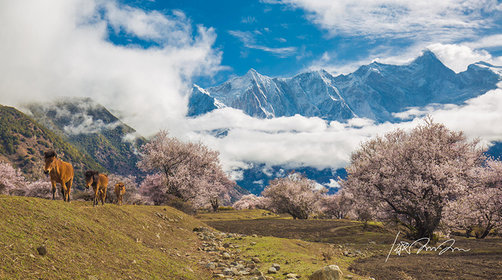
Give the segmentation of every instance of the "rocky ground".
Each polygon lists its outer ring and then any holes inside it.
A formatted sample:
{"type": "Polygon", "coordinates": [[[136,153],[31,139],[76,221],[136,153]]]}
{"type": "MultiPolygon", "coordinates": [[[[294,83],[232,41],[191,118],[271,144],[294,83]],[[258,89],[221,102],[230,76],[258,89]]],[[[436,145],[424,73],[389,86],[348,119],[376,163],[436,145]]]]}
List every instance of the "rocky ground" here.
{"type": "MultiPolygon", "coordinates": [[[[331,250],[320,253],[331,255],[333,263],[337,264],[345,273],[342,279],[368,279],[372,277],[376,279],[413,279],[417,280],[442,279],[502,279],[502,238],[493,236],[481,240],[459,236],[451,236],[455,241],[455,247],[469,249],[469,252],[449,251],[440,255],[436,252],[426,252],[400,255],[392,254],[386,263],[386,258],[395,238],[395,234],[375,225],[366,226],[345,220],[298,220],[273,218],[269,219],[261,218],[242,220],[210,220],[206,218],[206,223],[219,230],[226,232],[256,234],[260,236],[275,236],[280,238],[305,240],[315,244],[331,244],[331,250]]],[[[272,274],[265,273],[265,276],[278,277],[272,274]]],[[[324,264],[331,265],[330,261],[324,264]]],[[[266,271],[266,266],[262,271],[266,271]]]]}
{"type": "Polygon", "coordinates": [[[226,233],[214,231],[206,227],[198,227],[193,230],[197,232],[197,235],[202,242],[202,246],[198,249],[207,252],[208,258],[199,263],[210,270],[215,278],[228,279],[259,280],[270,280],[275,279],[274,275],[281,274],[289,280],[294,280],[299,278],[300,276],[296,274],[281,270],[281,264],[273,264],[268,267],[263,267],[261,260],[257,257],[247,258],[243,256],[241,247],[237,244],[234,244],[230,241],[242,239],[245,235],[244,234],[226,233]]]}

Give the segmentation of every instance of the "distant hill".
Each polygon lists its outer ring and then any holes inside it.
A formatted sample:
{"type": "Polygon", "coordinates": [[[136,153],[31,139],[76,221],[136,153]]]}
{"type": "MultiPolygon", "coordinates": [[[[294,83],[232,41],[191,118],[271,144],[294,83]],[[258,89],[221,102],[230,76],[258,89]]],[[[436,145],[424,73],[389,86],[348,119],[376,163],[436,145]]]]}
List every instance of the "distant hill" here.
{"type": "Polygon", "coordinates": [[[0,160],[4,161],[22,170],[30,179],[37,179],[44,176],[43,171],[44,164],[43,159],[43,153],[50,148],[56,150],[61,159],[71,162],[74,166],[76,176],[74,185],[83,187],[83,173],[88,169],[95,169],[103,171],[106,170],[91,157],[84,153],[61,137],[38,123],[34,120],[18,110],[14,108],[0,105],[0,160]]]}
{"type": "Polygon", "coordinates": [[[82,152],[90,156],[105,169],[109,172],[124,175],[130,175],[141,176],[142,172],[137,168],[136,164],[139,158],[136,152],[141,145],[145,142],[145,139],[137,134],[135,130],[122,122],[104,107],[89,98],[64,98],[58,101],[43,103],[33,103],[25,106],[29,113],[39,122],[50,129],[76,147],[82,152]]]}
{"type": "Polygon", "coordinates": [[[495,142],[494,145],[489,148],[486,154],[498,160],[502,160],[502,142],[495,142]]]}

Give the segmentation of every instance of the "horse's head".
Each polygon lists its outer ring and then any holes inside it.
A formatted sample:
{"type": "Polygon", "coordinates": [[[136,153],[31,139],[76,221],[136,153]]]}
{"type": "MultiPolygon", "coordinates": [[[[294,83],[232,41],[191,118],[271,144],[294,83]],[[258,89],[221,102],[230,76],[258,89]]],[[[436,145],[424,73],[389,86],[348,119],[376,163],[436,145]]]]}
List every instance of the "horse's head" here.
{"type": "Polygon", "coordinates": [[[115,187],[120,190],[124,190],[125,188],[125,187],[124,183],[120,182],[119,182],[115,184],[115,187]]]}
{"type": "Polygon", "coordinates": [[[45,174],[49,174],[49,172],[55,168],[57,156],[56,152],[53,150],[49,150],[44,153],[44,157],[45,163],[44,172],[45,174]]]}
{"type": "Polygon", "coordinates": [[[88,188],[93,184],[97,184],[99,177],[99,172],[97,171],[91,170],[87,170],[89,171],[86,171],[84,175],[85,175],[85,180],[86,182],[85,187],[88,188]]]}

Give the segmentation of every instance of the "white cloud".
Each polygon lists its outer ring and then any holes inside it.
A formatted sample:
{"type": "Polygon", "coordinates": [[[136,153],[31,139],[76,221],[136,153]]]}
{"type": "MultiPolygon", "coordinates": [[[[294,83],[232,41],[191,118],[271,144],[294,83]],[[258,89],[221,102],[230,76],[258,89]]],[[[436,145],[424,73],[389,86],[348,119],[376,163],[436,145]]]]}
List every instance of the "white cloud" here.
{"type": "Polygon", "coordinates": [[[395,115],[398,117],[409,118],[420,117],[428,114],[432,116],[435,121],[442,123],[452,130],[463,131],[471,138],[479,138],[487,146],[490,142],[502,140],[502,131],[498,125],[493,125],[502,123],[502,96],[502,83],[500,83],[499,88],[488,92],[485,94],[472,99],[468,100],[465,105],[442,105],[428,106],[424,108],[414,108],[401,114],[395,115]]]}
{"type": "Polygon", "coordinates": [[[295,47],[270,47],[259,44],[256,42],[257,40],[255,37],[256,33],[253,34],[252,32],[235,30],[231,30],[227,32],[233,36],[239,39],[243,43],[246,48],[255,49],[261,50],[266,52],[271,53],[279,57],[286,57],[291,56],[296,54],[297,48],[295,47]]]}
{"type": "Polygon", "coordinates": [[[429,43],[423,42],[407,48],[396,50],[392,47],[387,48],[383,50],[376,49],[371,52],[366,57],[356,61],[342,63],[337,61],[337,57],[326,52],[318,59],[313,61],[305,70],[314,70],[323,69],[335,75],[342,74],[348,74],[353,72],[363,65],[366,65],[374,61],[385,64],[400,65],[404,65],[408,64],[421,55],[422,51],[426,49],[433,51],[443,64],[457,73],[467,70],[467,67],[471,64],[482,61],[495,65],[502,65],[502,57],[494,57],[487,51],[483,49],[478,49],[471,47],[475,44],[467,42],[456,44],[429,43]]]}
{"type": "Polygon", "coordinates": [[[341,187],[339,183],[335,180],[334,179],[330,179],[329,183],[324,184],[327,188],[331,188],[340,189],[341,187]]]}
{"type": "Polygon", "coordinates": [[[328,123],[322,119],[299,116],[274,118],[275,119],[259,119],[251,117],[238,110],[230,108],[223,108],[194,119],[187,120],[187,140],[202,141],[212,148],[220,151],[222,163],[226,170],[232,170],[238,165],[248,168],[244,162],[253,162],[264,163],[269,166],[274,166],[278,165],[293,168],[309,166],[321,169],[328,168],[341,168],[346,166],[350,159],[350,154],[358,147],[361,142],[378,135],[399,127],[405,128],[413,126],[417,121],[394,124],[387,123],[375,125],[371,121],[363,119],[355,119],[347,123],[332,122],[328,123]],[[218,129],[228,129],[227,137],[215,137],[210,131],[218,129]]]}
{"type": "Polygon", "coordinates": [[[362,0],[358,1],[346,0],[333,1],[329,0],[293,0],[271,1],[261,1],[271,4],[283,4],[306,11],[308,19],[325,29],[332,35],[342,34],[352,36],[401,37],[412,38],[420,37],[463,38],[470,35],[474,36],[476,30],[488,27],[493,23],[485,15],[489,13],[495,13],[500,12],[502,4],[495,0],[445,0],[441,1],[421,0],[410,1],[394,0],[362,0]]]}
{"type": "Polygon", "coordinates": [[[157,12],[148,12],[119,4],[115,1],[59,0],[51,1],[50,5],[42,1],[0,1],[0,88],[0,103],[14,105],[23,102],[52,99],[61,96],[88,96],[119,114],[122,119],[146,136],[161,128],[176,128],[184,117],[187,109],[186,94],[191,87],[191,78],[198,75],[212,75],[221,69],[221,53],[212,49],[216,36],[214,29],[198,26],[194,31],[190,22],[182,12],[175,11],[168,15],[157,12]],[[108,25],[118,32],[124,32],[137,39],[152,43],[151,48],[134,45],[118,46],[109,41],[108,25]]]}
{"type": "Polygon", "coordinates": [[[451,69],[458,73],[466,70],[469,65],[480,61],[491,62],[493,63],[493,58],[487,51],[483,50],[474,50],[469,47],[465,45],[449,44],[443,44],[437,43],[428,46],[428,48],[436,54],[441,61],[451,69]]]}
{"type": "Polygon", "coordinates": [[[498,34],[494,35],[486,36],[480,38],[477,40],[470,42],[466,43],[466,45],[472,48],[483,48],[498,47],[502,46],[502,34],[498,34]]]}

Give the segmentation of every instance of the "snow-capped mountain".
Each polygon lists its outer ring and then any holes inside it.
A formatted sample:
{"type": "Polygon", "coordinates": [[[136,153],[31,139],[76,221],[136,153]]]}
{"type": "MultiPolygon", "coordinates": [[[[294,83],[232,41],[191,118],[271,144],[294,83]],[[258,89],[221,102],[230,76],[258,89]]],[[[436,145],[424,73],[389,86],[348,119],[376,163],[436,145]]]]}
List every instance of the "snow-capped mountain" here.
{"type": "Polygon", "coordinates": [[[243,110],[247,114],[255,117],[268,118],[299,114],[308,117],[318,117],[328,120],[344,121],[353,117],[365,117],[381,122],[394,120],[392,114],[404,111],[409,107],[421,107],[432,103],[447,104],[458,104],[496,88],[496,84],[501,80],[500,69],[486,63],[471,64],[466,71],[457,74],[442,63],[432,52],[427,50],[419,57],[407,65],[391,65],[374,62],[363,66],[351,74],[334,76],[324,70],[302,73],[290,78],[273,78],[262,75],[252,69],[244,76],[234,78],[220,85],[206,89],[194,86],[189,105],[189,116],[197,116],[225,106],[243,110]]]}
{"type": "Polygon", "coordinates": [[[204,90],[197,86],[193,90],[189,105],[189,116],[196,116],[218,108],[222,105],[243,110],[247,114],[257,117],[264,118],[299,115],[312,117],[314,116],[326,119],[347,119],[355,116],[333,84],[333,76],[325,71],[318,71],[300,74],[292,78],[271,78],[260,74],[251,68],[245,76],[235,78],[220,85],[204,90]],[[208,103],[202,104],[202,99],[208,103]]]}

